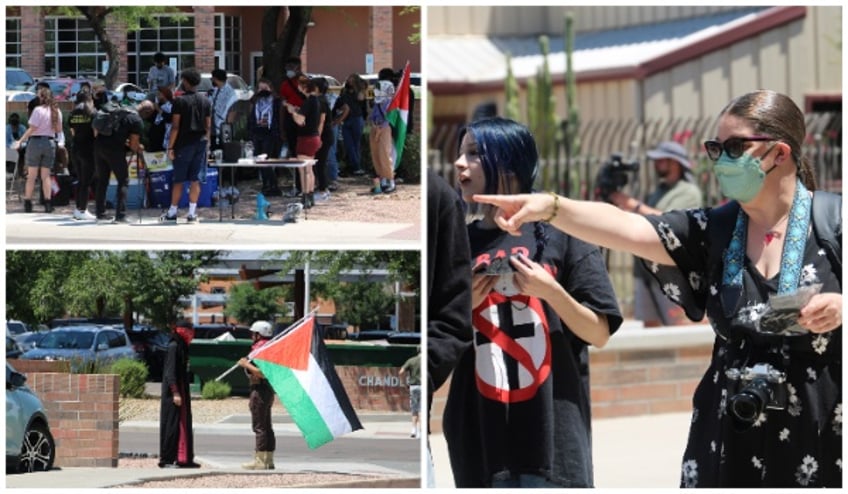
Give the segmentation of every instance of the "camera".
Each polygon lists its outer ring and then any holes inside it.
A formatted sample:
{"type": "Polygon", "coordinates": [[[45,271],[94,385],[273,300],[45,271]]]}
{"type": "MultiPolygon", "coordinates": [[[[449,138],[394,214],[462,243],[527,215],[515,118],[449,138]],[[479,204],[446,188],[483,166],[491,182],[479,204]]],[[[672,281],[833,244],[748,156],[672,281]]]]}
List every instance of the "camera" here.
{"type": "Polygon", "coordinates": [[[612,192],[619,191],[629,182],[628,174],[638,172],[640,165],[637,160],[631,161],[624,161],[622,155],[614,152],[610,157],[601,167],[595,180],[594,195],[594,199],[610,202],[609,196],[612,192]]]}
{"type": "Polygon", "coordinates": [[[765,409],[782,410],[786,408],[787,401],[786,374],[767,363],[758,363],[750,367],[726,369],[725,375],[728,379],[728,389],[730,397],[727,402],[727,408],[731,415],[743,423],[748,425],[753,424],[765,409]]]}

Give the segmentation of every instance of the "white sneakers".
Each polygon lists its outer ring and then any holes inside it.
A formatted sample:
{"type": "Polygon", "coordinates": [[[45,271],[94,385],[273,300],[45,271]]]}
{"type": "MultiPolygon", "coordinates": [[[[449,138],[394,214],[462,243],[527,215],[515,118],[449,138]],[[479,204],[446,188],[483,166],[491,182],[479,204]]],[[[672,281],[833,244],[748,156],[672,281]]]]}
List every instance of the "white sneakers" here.
{"type": "Polygon", "coordinates": [[[93,220],[97,219],[96,216],[91,213],[87,210],[80,210],[74,209],[73,215],[73,219],[78,221],[87,220],[93,220]]]}

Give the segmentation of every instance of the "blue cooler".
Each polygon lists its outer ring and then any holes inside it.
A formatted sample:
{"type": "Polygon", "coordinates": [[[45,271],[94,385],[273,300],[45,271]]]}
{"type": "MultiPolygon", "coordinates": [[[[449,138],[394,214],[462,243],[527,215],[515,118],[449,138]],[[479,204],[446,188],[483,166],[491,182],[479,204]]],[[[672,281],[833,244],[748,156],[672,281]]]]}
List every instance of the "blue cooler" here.
{"type": "Polygon", "coordinates": [[[171,169],[157,171],[150,171],[150,194],[149,203],[151,207],[163,209],[168,208],[171,202],[171,190],[173,173],[171,169]]]}
{"type": "MultiPolygon", "coordinates": [[[[138,179],[132,178],[128,180],[128,187],[126,201],[126,206],[127,210],[139,209],[143,198],[141,190],[141,185],[138,179]]],[[[106,200],[114,205],[117,205],[117,180],[112,179],[107,187],[106,200]]]]}
{"type": "MultiPolygon", "coordinates": [[[[201,184],[201,190],[198,199],[198,207],[210,207],[214,204],[212,200],[213,194],[218,190],[218,168],[208,167],[206,179],[206,184],[201,184]]],[[[188,200],[188,193],[190,182],[185,182],[181,199],[179,203],[179,208],[187,208],[189,203],[188,200]]]]}

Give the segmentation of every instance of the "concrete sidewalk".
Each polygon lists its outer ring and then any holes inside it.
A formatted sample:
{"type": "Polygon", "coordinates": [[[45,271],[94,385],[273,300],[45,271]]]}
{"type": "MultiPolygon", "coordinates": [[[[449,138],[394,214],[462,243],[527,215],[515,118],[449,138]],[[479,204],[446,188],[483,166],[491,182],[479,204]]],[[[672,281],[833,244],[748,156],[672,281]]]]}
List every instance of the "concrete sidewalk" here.
{"type": "MultiPolygon", "coordinates": [[[[104,488],[124,485],[144,480],[166,479],[224,473],[265,475],[310,472],[353,474],[375,474],[386,478],[375,482],[374,486],[389,487],[406,487],[410,484],[419,485],[419,475],[353,459],[329,458],[325,461],[277,461],[275,470],[255,472],[243,470],[240,465],[245,462],[245,454],[234,453],[230,455],[223,454],[209,455],[197,454],[194,459],[204,467],[196,469],[124,468],[68,467],[30,474],[6,474],[5,487],[34,489],[43,488],[104,488]]],[[[358,415],[365,429],[346,434],[345,438],[369,438],[383,440],[400,440],[413,441],[409,436],[409,415],[405,413],[399,414],[383,414],[375,413],[358,415]]],[[[195,436],[204,432],[222,436],[238,436],[249,438],[253,436],[249,426],[250,415],[231,415],[218,424],[200,424],[193,427],[195,436]]],[[[277,437],[301,437],[300,433],[287,415],[276,414],[274,418],[274,430],[277,437]]],[[[159,422],[131,421],[120,424],[122,431],[146,432],[158,435],[159,422]]]]}
{"type": "Polygon", "coordinates": [[[140,223],[138,216],[132,211],[128,214],[129,224],[99,224],[94,221],[75,221],[68,215],[61,215],[38,213],[6,213],[5,218],[7,245],[84,244],[190,244],[229,245],[305,245],[328,244],[336,245],[379,244],[383,246],[418,246],[421,238],[420,226],[415,223],[388,223],[320,220],[309,219],[285,224],[278,220],[259,221],[224,218],[221,222],[217,220],[201,220],[199,224],[161,224],[157,217],[143,216],[140,223]]]}
{"type": "MultiPolygon", "coordinates": [[[[678,488],[681,461],[685,447],[691,416],[688,412],[593,420],[593,450],[595,488],[678,488]]],[[[442,434],[432,434],[430,438],[437,488],[454,488],[446,444],[442,434]]]]}

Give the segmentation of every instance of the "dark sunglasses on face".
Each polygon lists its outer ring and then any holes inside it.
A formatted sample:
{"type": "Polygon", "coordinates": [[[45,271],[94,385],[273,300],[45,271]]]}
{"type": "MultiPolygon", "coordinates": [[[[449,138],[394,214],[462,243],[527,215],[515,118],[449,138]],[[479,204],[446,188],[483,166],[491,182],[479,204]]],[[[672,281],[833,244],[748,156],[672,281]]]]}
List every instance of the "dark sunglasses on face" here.
{"type": "Polygon", "coordinates": [[[704,147],[709,158],[714,161],[718,160],[723,150],[730,159],[737,159],[743,155],[746,147],[745,144],[748,142],[753,142],[774,141],[774,138],[767,136],[752,136],[750,137],[732,137],[722,142],[715,140],[709,140],[704,142],[704,147]]]}

